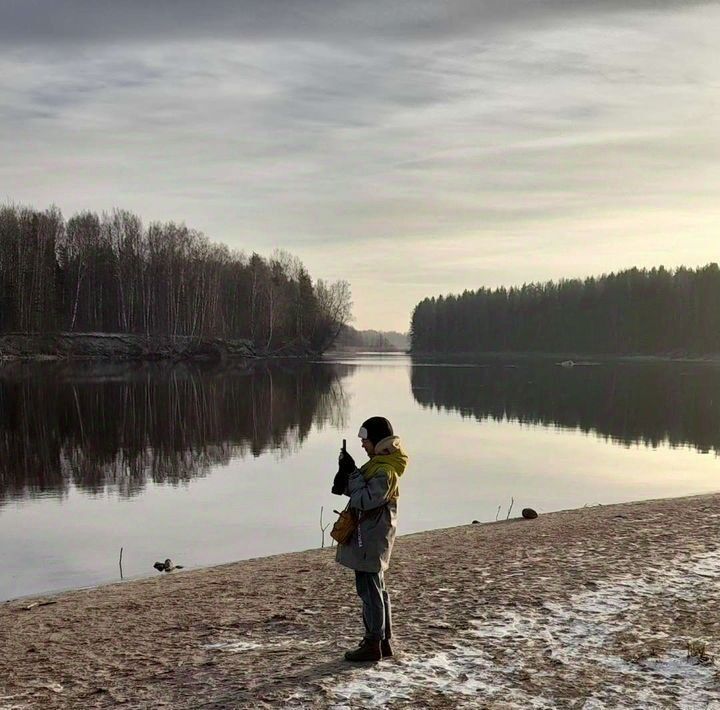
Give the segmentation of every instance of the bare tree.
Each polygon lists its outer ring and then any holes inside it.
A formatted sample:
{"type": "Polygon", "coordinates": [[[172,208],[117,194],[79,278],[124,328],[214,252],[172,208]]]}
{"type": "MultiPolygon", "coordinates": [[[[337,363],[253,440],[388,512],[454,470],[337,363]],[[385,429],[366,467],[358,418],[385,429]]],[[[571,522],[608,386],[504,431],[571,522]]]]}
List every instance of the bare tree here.
{"type": "Polygon", "coordinates": [[[255,253],[248,258],[221,245],[212,244],[204,234],[178,223],[151,223],[145,229],[139,217],[118,208],[99,217],[93,212],[81,212],[65,222],[55,206],[43,212],[10,205],[0,208],[0,332],[16,330],[38,332],[52,330],[123,332],[170,336],[248,338],[262,349],[275,350],[291,345],[317,351],[327,349],[351,316],[350,288],[345,281],[329,284],[321,280],[315,284],[298,258],[277,249],[268,260],[255,253]]]}
{"type": "Polygon", "coordinates": [[[326,350],[335,340],[344,326],[350,321],[352,314],[352,303],[349,283],[343,280],[328,284],[318,279],[315,290],[318,311],[316,319],[315,344],[320,351],[326,350]]]}

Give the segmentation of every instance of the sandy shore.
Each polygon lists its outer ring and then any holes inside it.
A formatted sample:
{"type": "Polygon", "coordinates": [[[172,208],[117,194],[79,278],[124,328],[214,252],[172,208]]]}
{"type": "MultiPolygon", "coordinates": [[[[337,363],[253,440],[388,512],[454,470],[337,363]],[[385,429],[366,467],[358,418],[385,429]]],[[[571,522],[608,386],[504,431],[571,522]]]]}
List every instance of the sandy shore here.
{"type": "Polygon", "coordinates": [[[47,597],[57,603],[25,609],[33,599],[0,604],[0,710],[23,708],[420,708],[720,708],[720,666],[711,657],[720,653],[720,494],[582,509],[545,515],[533,521],[516,520],[420,533],[399,538],[388,581],[394,603],[397,658],[356,667],[341,661],[342,651],[357,643],[361,626],[351,572],[336,565],[329,549],[258,559],[47,597]],[[705,642],[693,645],[694,658],[687,659],[687,641],[705,642]]]}

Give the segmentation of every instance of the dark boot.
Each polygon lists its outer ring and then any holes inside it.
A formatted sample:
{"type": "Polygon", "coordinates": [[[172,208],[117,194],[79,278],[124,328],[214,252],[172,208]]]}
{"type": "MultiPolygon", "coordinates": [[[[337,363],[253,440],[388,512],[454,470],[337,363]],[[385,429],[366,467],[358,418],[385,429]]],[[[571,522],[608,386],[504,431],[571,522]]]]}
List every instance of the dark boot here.
{"type": "Polygon", "coordinates": [[[356,650],[347,651],[344,656],[346,661],[355,662],[361,662],[378,661],[382,659],[381,642],[364,639],[356,650]]]}
{"type": "Polygon", "coordinates": [[[381,640],[381,653],[383,658],[389,657],[393,657],[393,652],[391,644],[389,639],[381,640]]]}

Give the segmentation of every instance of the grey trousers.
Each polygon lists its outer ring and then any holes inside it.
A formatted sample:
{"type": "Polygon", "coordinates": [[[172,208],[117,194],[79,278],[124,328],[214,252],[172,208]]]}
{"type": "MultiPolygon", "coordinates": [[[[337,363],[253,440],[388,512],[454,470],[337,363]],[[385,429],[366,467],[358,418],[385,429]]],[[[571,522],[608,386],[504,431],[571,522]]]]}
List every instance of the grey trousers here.
{"type": "Polygon", "coordinates": [[[365,628],[364,638],[368,640],[383,640],[392,638],[392,627],[391,606],[389,596],[385,586],[383,572],[374,573],[370,572],[355,571],[357,593],[363,604],[363,620],[365,628]]]}

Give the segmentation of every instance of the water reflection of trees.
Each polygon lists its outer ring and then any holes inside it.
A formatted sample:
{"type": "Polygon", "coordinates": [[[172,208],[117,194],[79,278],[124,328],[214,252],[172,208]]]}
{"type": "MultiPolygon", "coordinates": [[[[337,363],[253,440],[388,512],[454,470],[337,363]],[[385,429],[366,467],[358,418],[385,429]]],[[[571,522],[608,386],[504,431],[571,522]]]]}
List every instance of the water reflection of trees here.
{"type": "Polygon", "coordinates": [[[157,483],[177,483],[206,475],[212,466],[226,464],[234,457],[257,456],[270,449],[282,456],[298,448],[314,424],[343,426],[347,403],[341,380],[351,367],[307,364],[264,364],[249,368],[217,369],[137,365],[80,368],[27,366],[0,375],[0,500],[66,492],[71,483],[86,492],[98,494],[111,487],[127,497],[138,493],[149,479],[157,483]]]}
{"type": "Polygon", "coordinates": [[[495,364],[477,367],[427,366],[416,363],[412,369],[412,386],[414,397],[422,406],[441,408],[479,419],[508,420],[529,424],[552,425],[595,433],[610,440],[627,444],[641,443],[655,447],[667,443],[673,446],[690,445],[703,452],[720,452],[720,366],[672,363],[610,364],[588,367],[564,368],[546,363],[526,363],[510,367],[495,364]]]}

